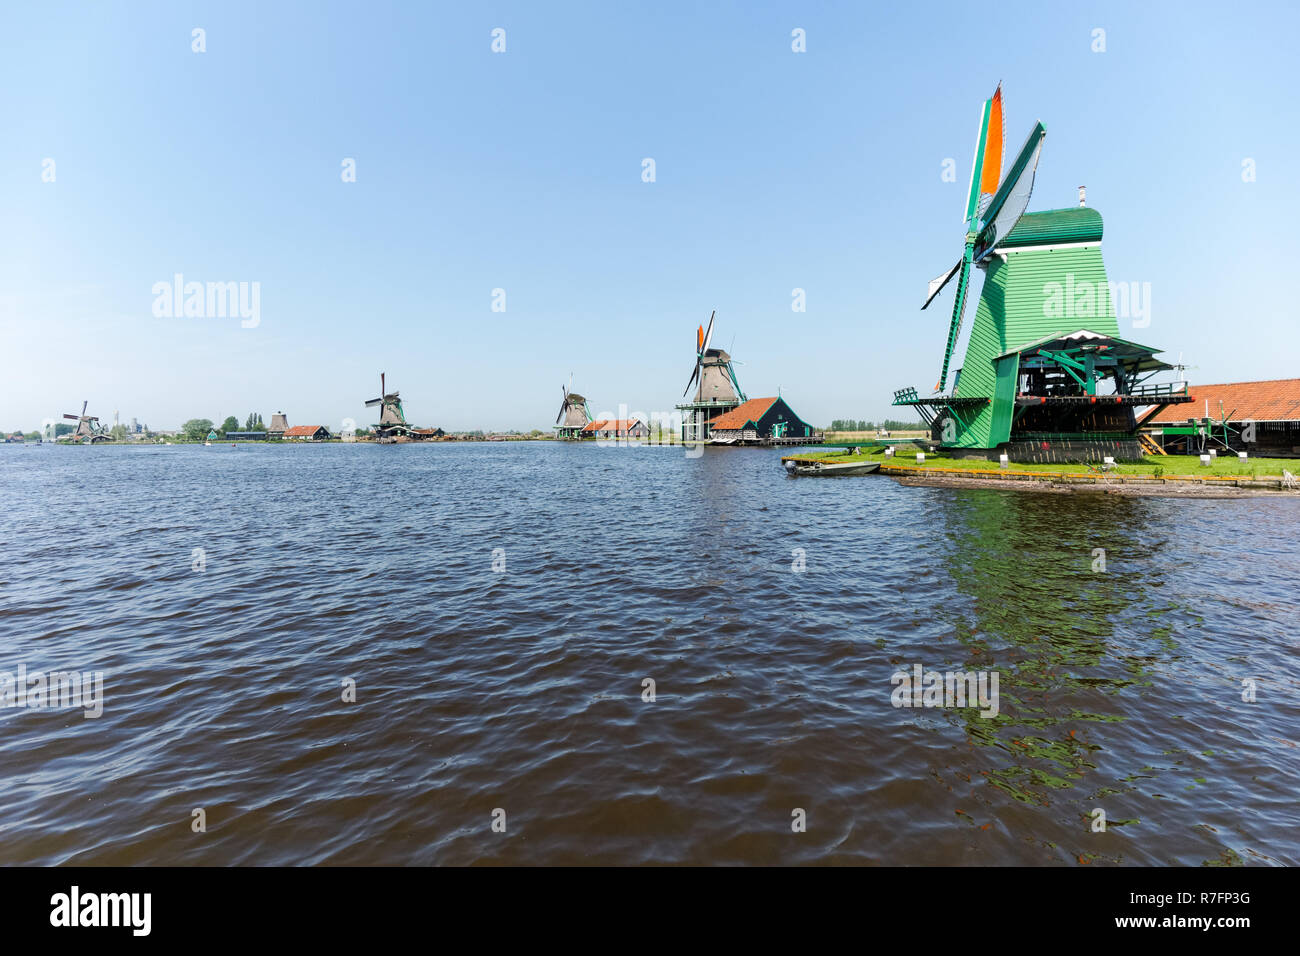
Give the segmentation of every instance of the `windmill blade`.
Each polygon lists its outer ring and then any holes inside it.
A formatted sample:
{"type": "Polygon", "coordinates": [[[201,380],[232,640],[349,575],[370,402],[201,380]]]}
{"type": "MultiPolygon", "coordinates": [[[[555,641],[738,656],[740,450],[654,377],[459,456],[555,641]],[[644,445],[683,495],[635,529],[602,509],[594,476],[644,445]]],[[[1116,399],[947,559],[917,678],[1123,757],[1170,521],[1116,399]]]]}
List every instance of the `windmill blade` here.
{"type": "Polygon", "coordinates": [[[683,393],[683,398],[687,395],[696,381],[700,373],[701,367],[701,362],[697,357],[697,361],[692,373],[691,377],[683,393]]]}
{"type": "Polygon", "coordinates": [[[711,315],[710,321],[704,335],[702,346],[700,352],[707,352],[710,346],[714,327],[714,321],[716,314],[716,309],[711,315]]]}
{"type": "Polygon", "coordinates": [[[702,325],[697,328],[697,343],[696,347],[697,355],[703,352],[704,330],[702,325]]]}
{"type": "Polygon", "coordinates": [[[1034,182],[1036,169],[1046,132],[1045,127],[1041,122],[1036,123],[998,191],[988,206],[985,224],[979,233],[977,261],[986,257],[1000,240],[1008,235],[1022,216],[1028,204],[1034,182]]]}
{"type": "Polygon", "coordinates": [[[64,413],[63,418],[71,420],[75,420],[79,421],[81,416],[71,414],[64,413]]]}
{"type": "MultiPolygon", "coordinates": [[[[1001,86],[1000,81],[990,102],[990,110],[986,131],[984,152],[979,190],[979,199],[983,200],[985,196],[991,196],[998,191],[1003,160],[1004,125],[1001,86]]],[[[985,210],[977,207],[978,214],[982,217],[985,210]]]]}
{"type": "Polygon", "coordinates": [[[961,267],[963,261],[959,260],[949,271],[929,281],[927,297],[921,309],[925,310],[928,306],[958,271],[961,267]]]}
{"type": "Polygon", "coordinates": [[[968,241],[963,258],[959,266],[959,284],[956,291],[953,312],[940,377],[935,388],[935,393],[941,393],[946,386],[946,378],[950,361],[959,333],[969,286],[969,279],[974,250],[973,243],[968,241]]]}
{"type": "Polygon", "coordinates": [[[567,394],[565,400],[560,407],[555,423],[558,425],[563,417],[568,405],[567,394]]]}
{"type": "Polygon", "coordinates": [[[81,414],[84,416],[88,405],[88,400],[84,401],[83,402],[83,409],[81,414]]]}
{"type": "Polygon", "coordinates": [[[383,404],[383,397],[372,399],[365,402],[365,407],[371,407],[383,404]]]}
{"type": "Polygon", "coordinates": [[[964,212],[964,220],[968,223],[974,219],[978,210],[981,186],[983,179],[983,168],[986,153],[988,132],[993,100],[984,100],[981,111],[980,123],[978,128],[976,148],[973,160],[967,200],[964,212]]]}

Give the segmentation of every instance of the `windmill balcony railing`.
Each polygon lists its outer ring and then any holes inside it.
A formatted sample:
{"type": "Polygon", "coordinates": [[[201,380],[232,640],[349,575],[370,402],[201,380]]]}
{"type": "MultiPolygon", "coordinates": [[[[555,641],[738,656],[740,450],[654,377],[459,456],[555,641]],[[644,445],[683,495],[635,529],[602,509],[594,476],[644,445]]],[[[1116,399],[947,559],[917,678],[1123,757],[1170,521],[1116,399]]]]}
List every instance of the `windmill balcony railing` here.
{"type": "Polygon", "coordinates": [[[1160,383],[1137,386],[1130,390],[1129,394],[1133,397],[1148,397],[1157,398],[1173,396],[1186,396],[1188,391],[1186,382],[1178,382],[1174,383],[1160,383]]]}

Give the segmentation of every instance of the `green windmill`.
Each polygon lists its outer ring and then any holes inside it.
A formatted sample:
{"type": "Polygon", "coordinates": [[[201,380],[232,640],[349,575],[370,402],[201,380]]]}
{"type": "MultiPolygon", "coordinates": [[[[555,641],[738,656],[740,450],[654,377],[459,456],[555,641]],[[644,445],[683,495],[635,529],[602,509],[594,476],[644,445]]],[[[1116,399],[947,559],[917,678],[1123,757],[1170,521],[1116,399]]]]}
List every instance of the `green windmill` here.
{"type": "MultiPolygon", "coordinates": [[[[1100,214],[1084,205],[1081,186],[1079,207],[1025,213],[1047,129],[1038,121],[1002,177],[1002,95],[1000,87],[984,102],[965,214],[964,250],[956,265],[930,282],[924,310],[955,277],[958,282],[935,396],[919,397],[914,387],[895,391],[894,404],[914,407],[932,430],[933,438],[952,454],[986,458],[1003,451],[1011,460],[1076,461],[1141,457],[1135,408],[1188,402],[1185,383],[1149,384],[1151,376],[1174,367],[1156,358],[1157,350],[1120,338],[1113,293],[1101,256],[1102,220],[1100,214]],[[954,373],[952,393],[945,395],[952,356],[958,341],[973,267],[986,273],[962,366],[954,373]]],[[[1129,289],[1121,288],[1126,305],[1129,289]]]]}

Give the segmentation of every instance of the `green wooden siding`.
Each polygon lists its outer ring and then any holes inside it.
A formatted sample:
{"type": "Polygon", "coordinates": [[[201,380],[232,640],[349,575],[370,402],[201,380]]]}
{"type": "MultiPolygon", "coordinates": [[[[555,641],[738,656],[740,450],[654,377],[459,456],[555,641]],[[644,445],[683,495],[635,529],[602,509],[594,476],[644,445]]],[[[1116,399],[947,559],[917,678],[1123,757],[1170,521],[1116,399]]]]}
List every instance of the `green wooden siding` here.
{"type": "MultiPolygon", "coordinates": [[[[977,396],[994,398],[957,437],[955,448],[992,448],[1009,435],[1010,417],[1003,407],[1002,394],[1009,386],[1010,398],[1014,399],[1015,378],[999,383],[994,361],[998,356],[1050,336],[1067,334],[1084,329],[1117,337],[1119,332],[1099,246],[1018,251],[1013,247],[1006,248],[1006,260],[996,255],[989,260],[960,377],[954,393],[957,397],[977,396]]],[[[1019,233],[1025,220],[1032,220],[1022,236],[1039,236],[1073,227],[1075,236],[1101,235],[1101,216],[1089,208],[1026,215],[1011,235],[1019,233]]],[[[1084,238],[1063,239],[1059,241],[1084,242],[1084,238]]]]}

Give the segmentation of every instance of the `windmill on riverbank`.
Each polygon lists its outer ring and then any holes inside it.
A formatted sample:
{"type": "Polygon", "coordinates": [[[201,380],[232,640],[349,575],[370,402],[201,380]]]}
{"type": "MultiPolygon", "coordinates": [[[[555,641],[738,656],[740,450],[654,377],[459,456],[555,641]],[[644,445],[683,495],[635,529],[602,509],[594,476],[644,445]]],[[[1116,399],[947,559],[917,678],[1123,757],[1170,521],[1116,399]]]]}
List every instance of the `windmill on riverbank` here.
{"type": "Polygon", "coordinates": [[[584,397],[571,391],[569,387],[562,385],[563,400],[556,421],[557,438],[565,440],[579,440],[583,430],[592,419],[584,397]]]}
{"type": "Polygon", "coordinates": [[[380,407],[380,421],[374,426],[378,441],[385,442],[395,441],[399,438],[409,438],[413,430],[406,420],[398,392],[387,393],[386,388],[386,380],[385,373],[381,372],[381,391],[380,396],[365,402],[365,407],[380,407]]]}
{"type": "Polygon", "coordinates": [[[984,458],[1003,452],[1012,460],[1059,462],[1142,458],[1135,408],[1188,402],[1185,383],[1144,384],[1151,376],[1174,367],[1156,358],[1157,350],[1120,338],[1112,290],[1118,289],[1126,306],[1133,296],[1127,285],[1109,283],[1101,255],[1102,217],[1085,205],[1082,187],[1079,206],[1026,214],[1046,130],[1038,121],[1003,178],[1001,87],[985,102],[964,216],[966,225],[961,259],[949,271],[930,282],[924,310],[953,278],[957,280],[951,319],[934,397],[920,397],[912,387],[894,393],[894,405],[914,407],[932,430],[932,437],[953,455],[984,458]],[[960,332],[973,267],[986,273],[963,364],[954,374],[952,394],[944,394],[951,360],[960,332]]]}
{"type": "Polygon", "coordinates": [[[80,415],[64,413],[63,418],[78,422],[75,432],[66,437],[68,441],[90,443],[110,441],[111,437],[106,429],[101,426],[97,416],[90,416],[85,413],[88,405],[88,400],[83,403],[83,409],[80,415]]]}
{"type": "Polygon", "coordinates": [[[733,369],[733,360],[725,350],[711,348],[716,311],[713,311],[707,329],[701,325],[697,331],[695,365],[683,395],[687,395],[698,382],[692,401],[675,406],[683,413],[682,438],[684,442],[704,442],[710,439],[710,422],[719,415],[740,405],[746,401],[733,369]]]}

